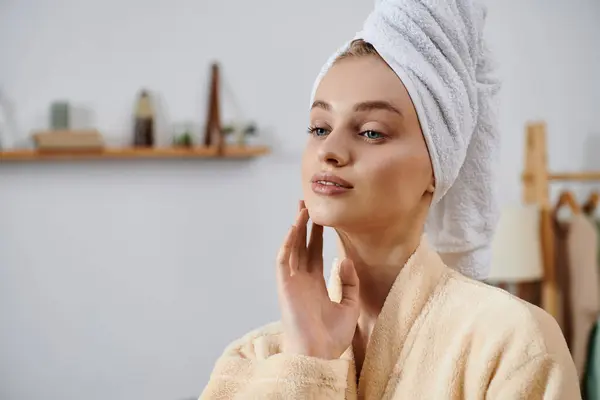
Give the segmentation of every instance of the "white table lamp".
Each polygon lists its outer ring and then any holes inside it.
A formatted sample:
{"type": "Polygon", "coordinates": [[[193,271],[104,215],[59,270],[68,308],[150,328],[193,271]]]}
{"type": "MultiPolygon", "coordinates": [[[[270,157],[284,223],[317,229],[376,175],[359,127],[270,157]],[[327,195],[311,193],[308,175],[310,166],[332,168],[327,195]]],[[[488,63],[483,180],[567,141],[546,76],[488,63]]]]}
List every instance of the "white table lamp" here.
{"type": "Polygon", "coordinates": [[[538,206],[534,205],[517,205],[505,207],[502,211],[492,244],[492,256],[491,269],[487,280],[491,282],[517,283],[540,280],[543,276],[543,268],[540,225],[540,210],[538,206]]]}

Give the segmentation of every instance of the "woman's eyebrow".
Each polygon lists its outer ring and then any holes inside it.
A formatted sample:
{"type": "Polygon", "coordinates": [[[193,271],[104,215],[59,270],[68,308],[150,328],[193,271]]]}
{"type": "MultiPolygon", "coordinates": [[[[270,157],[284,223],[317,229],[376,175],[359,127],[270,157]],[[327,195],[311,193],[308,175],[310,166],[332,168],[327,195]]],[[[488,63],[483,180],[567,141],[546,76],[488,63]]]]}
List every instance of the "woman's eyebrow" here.
{"type": "Polygon", "coordinates": [[[331,109],[331,108],[330,104],[324,101],[319,100],[315,100],[317,101],[314,101],[311,107],[311,109],[316,108],[321,108],[325,110],[326,111],[330,111],[331,109]]]}
{"type": "Polygon", "coordinates": [[[367,102],[362,102],[355,105],[354,110],[357,111],[365,111],[380,110],[384,110],[396,113],[401,116],[403,116],[402,112],[399,109],[389,102],[385,101],[365,101],[367,102]]]}
{"type": "MultiPolygon", "coordinates": [[[[392,112],[397,114],[403,117],[403,113],[399,109],[389,102],[385,101],[368,101],[359,103],[354,106],[354,111],[359,112],[369,111],[376,110],[384,110],[392,112]]],[[[332,108],[330,104],[324,101],[320,100],[316,100],[312,105],[311,109],[316,108],[320,108],[326,111],[331,111],[332,108]]]]}

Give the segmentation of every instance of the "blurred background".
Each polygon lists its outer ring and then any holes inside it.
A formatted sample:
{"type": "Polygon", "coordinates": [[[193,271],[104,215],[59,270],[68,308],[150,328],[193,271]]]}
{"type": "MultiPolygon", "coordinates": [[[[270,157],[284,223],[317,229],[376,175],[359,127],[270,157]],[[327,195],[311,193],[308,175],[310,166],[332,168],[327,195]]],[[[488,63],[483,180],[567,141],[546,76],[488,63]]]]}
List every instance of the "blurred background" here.
{"type": "MultiPolygon", "coordinates": [[[[0,398],[5,400],[62,399],[187,399],[199,396],[218,357],[229,342],[252,329],[278,318],[273,259],[292,220],[300,197],[299,162],[306,136],[308,105],[313,82],[324,61],[341,44],[353,36],[372,7],[371,0],[242,1],[136,0],[0,0],[0,108],[5,112],[0,141],[8,155],[0,160],[0,398]],[[60,104],[69,103],[69,129],[98,131],[108,146],[128,146],[133,140],[142,88],[151,95],[155,120],[155,147],[169,147],[182,128],[195,143],[201,144],[207,123],[212,62],[220,64],[220,116],[223,124],[252,122],[256,128],[246,147],[266,146],[269,150],[249,158],[159,155],[143,157],[68,157],[64,160],[45,159],[27,151],[37,145],[30,136],[60,119],[60,104]]],[[[504,80],[499,125],[503,140],[499,181],[502,205],[521,201],[526,125],[533,121],[543,121],[547,128],[548,163],[554,171],[600,170],[600,3],[596,0],[490,0],[487,34],[504,80]]],[[[327,231],[325,258],[333,259],[335,242],[327,231]]],[[[576,195],[587,196],[590,183],[570,185],[576,195]]]]}

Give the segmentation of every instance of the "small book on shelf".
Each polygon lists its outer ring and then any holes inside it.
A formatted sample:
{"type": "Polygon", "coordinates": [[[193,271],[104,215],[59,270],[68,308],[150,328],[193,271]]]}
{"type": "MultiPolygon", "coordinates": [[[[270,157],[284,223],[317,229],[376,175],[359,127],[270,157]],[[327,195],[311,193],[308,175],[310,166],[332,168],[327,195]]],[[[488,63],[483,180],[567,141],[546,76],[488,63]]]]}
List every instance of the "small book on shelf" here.
{"type": "Polygon", "coordinates": [[[85,152],[94,151],[101,151],[104,147],[104,142],[100,133],[95,130],[65,130],[63,131],[44,131],[33,134],[33,140],[38,151],[46,151],[56,152],[65,151],[72,152],[81,151],[85,152]]]}

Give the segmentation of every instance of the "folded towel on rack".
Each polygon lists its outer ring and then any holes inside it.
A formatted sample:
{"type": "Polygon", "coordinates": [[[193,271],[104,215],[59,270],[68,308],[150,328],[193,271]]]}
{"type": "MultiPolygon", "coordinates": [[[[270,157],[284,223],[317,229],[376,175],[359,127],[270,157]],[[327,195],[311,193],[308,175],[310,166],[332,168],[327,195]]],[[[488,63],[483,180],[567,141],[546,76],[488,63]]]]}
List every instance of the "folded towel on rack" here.
{"type": "MultiPolygon", "coordinates": [[[[362,28],[353,39],[362,39],[372,44],[384,60],[395,72],[406,87],[416,109],[432,162],[436,185],[433,202],[425,229],[433,246],[440,254],[446,264],[466,275],[478,279],[486,278],[490,265],[490,245],[499,212],[496,204],[494,170],[499,142],[495,119],[495,100],[499,87],[492,61],[483,37],[483,30],[486,13],[485,7],[477,2],[462,0],[443,2],[433,2],[414,0],[376,0],[374,11],[369,15],[362,28]]],[[[320,81],[339,54],[348,48],[350,41],[332,55],[321,71],[314,85],[313,96],[320,81]]]]}

